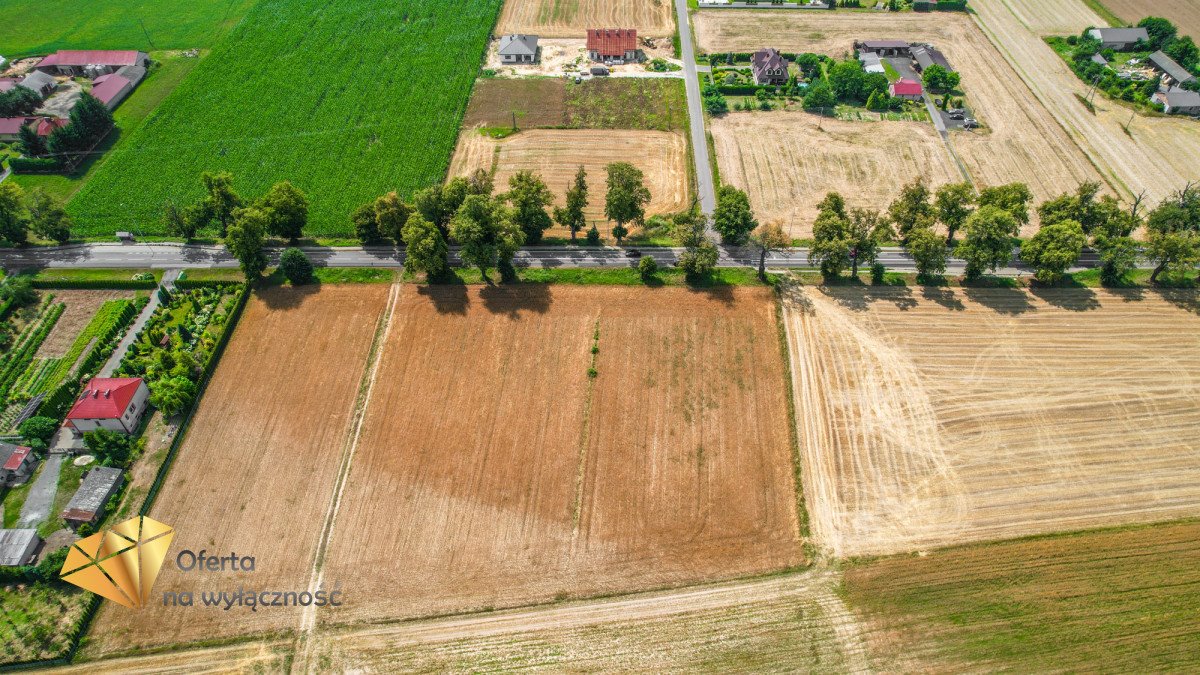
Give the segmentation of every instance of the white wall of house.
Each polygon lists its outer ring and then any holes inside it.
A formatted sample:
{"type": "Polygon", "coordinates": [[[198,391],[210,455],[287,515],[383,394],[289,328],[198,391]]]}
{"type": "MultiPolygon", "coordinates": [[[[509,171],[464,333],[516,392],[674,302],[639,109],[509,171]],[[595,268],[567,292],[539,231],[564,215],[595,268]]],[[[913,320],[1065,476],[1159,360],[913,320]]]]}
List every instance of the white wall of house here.
{"type": "Polygon", "coordinates": [[[118,419],[74,419],[70,421],[79,434],[102,428],[117,432],[132,433],[136,430],[143,414],[148,406],[147,402],[149,394],[148,388],[144,381],[139,386],[129,406],[122,417],[118,419]]]}

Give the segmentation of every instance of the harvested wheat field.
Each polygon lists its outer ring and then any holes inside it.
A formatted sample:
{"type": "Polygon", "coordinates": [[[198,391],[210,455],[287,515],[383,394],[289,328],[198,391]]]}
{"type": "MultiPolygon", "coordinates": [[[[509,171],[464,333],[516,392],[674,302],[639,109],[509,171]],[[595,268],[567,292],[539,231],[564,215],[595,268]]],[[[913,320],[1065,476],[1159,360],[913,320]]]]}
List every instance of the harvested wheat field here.
{"type": "Polygon", "coordinates": [[[755,212],[761,221],[780,219],[793,237],[811,237],[818,204],[829,191],[840,191],[850,207],[882,209],[914,175],[925,176],[931,186],[962,180],[947,150],[931,125],[913,122],[854,122],[824,119],[803,112],[735,113],[713,119],[710,126],[722,180],[747,191],[755,212]]]}
{"type": "MultiPolygon", "coordinates": [[[[250,301],[209,385],[150,516],[177,529],[172,551],[205,549],[213,555],[255,556],[255,572],[181,572],[169,558],[154,591],[236,591],[238,584],[263,590],[306,590],[320,528],[329,503],[356,396],[376,326],[387,302],[387,284],[295,289],[278,288],[261,291],[250,301]]],[[[164,607],[156,601],[135,613],[106,602],[102,608],[88,642],[89,654],[111,653],[145,645],[174,644],[294,628],[299,620],[295,608],[230,609],[164,607]]]]}
{"type": "MultiPolygon", "coordinates": [[[[1038,0],[1034,2],[1020,2],[1009,6],[1021,22],[1037,34],[1043,36],[1056,36],[1077,35],[1089,27],[1104,27],[1108,24],[1081,0],[1038,0]]],[[[1113,4],[1111,0],[1104,0],[1107,7],[1113,4]]],[[[1155,4],[1161,4],[1160,0],[1154,0],[1155,4]]],[[[1142,18],[1141,14],[1133,23],[1142,18]]]]}
{"type": "MultiPolygon", "coordinates": [[[[710,52],[754,50],[765,41],[785,51],[810,51],[839,57],[850,53],[855,39],[899,39],[936,44],[962,76],[967,103],[987,130],[951,134],[952,142],[977,187],[1020,181],[1028,184],[1038,202],[1074,189],[1084,180],[1103,180],[1088,159],[966,15],[950,12],[932,13],[753,12],[725,11],[704,11],[697,14],[696,33],[703,50],[710,52]]],[[[1023,235],[1036,233],[1035,223],[1023,235]]],[[[891,190],[898,192],[899,182],[891,190]]]]}
{"type": "Polygon", "coordinates": [[[797,288],[786,303],[808,507],[815,542],[840,556],[924,550],[963,542],[1200,515],[1200,384],[1200,304],[1192,291],[1168,298],[1148,292],[1143,296],[1089,290],[935,289],[797,288]]]}
{"type": "Polygon", "coordinates": [[[1180,35],[1188,35],[1200,40],[1200,4],[1193,0],[1103,0],[1103,5],[1130,24],[1134,25],[1146,16],[1155,16],[1170,19],[1179,29],[1180,35]]]}
{"type": "MultiPolygon", "coordinates": [[[[527,130],[499,140],[484,136],[474,129],[462,131],[448,176],[466,176],[480,168],[493,171],[498,192],[507,189],[509,179],[519,171],[530,170],[540,175],[555,194],[555,205],[565,204],[565,193],[581,164],[588,172],[589,206],[586,210],[589,222],[604,222],[605,167],[612,162],[629,162],[643,171],[652,197],[646,215],[680,212],[690,205],[687,140],[678,132],[618,130],[527,130]]],[[[546,233],[552,236],[568,235],[567,230],[557,225],[546,233]]]]}
{"type": "Polygon", "coordinates": [[[63,312],[36,352],[36,358],[58,358],[64,356],[104,303],[110,300],[125,299],[133,299],[136,295],[136,291],[116,290],[65,290],[55,289],[42,292],[43,296],[52,294],[54,303],[61,303],[65,305],[63,312]]]}
{"type": "MultiPolygon", "coordinates": [[[[1200,180],[1200,124],[1187,118],[1133,116],[1127,134],[1124,126],[1131,121],[1132,110],[1098,95],[1094,97],[1095,112],[1090,111],[1076,97],[1086,95],[1088,87],[1046,43],[1014,14],[1040,5],[1043,0],[979,0],[972,2],[975,18],[993,41],[1001,46],[1005,58],[1021,75],[1032,90],[1101,170],[1106,179],[1125,196],[1145,191],[1150,203],[1158,202],[1190,181],[1200,180]]],[[[969,80],[964,72],[964,80],[969,88],[969,80]]]]}
{"type": "Polygon", "coordinates": [[[328,585],[340,581],[348,588],[346,606],[319,613],[325,624],[402,619],[743,576],[801,563],[783,364],[771,290],[740,288],[701,293],[679,288],[645,289],[529,285],[520,287],[404,287],[395,309],[322,572],[328,585]],[[596,343],[595,379],[587,376],[596,343]]]}
{"type": "Polygon", "coordinates": [[[668,37],[674,33],[675,25],[672,13],[672,0],[508,0],[504,5],[495,31],[497,35],[512,33],[531,33],[553,38],[582,37],[588,28],[636,28],[639,36],[668,37]]]}
{"type": "Polygon", "coordinates": [[[853,564],[847,569],[841,589],[845,601],[862,618],[875,672],[1195,672],[1200,666],[1200,526],[1193,521],[970,546],[932,552],[926,557],[900,556],[853,564]]]}

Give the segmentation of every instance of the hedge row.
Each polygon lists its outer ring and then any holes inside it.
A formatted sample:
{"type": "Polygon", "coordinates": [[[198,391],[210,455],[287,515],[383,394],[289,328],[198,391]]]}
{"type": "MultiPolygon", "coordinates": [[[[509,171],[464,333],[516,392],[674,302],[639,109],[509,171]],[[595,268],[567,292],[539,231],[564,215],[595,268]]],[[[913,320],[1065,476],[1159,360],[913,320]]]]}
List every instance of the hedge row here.
{"type": "Polygon", "coordinates": [[[191,290],[198,289],[226,289],[232,287],[241,286],[244,282],[233,280],[195,280],[184,278],[176,280],[175,285],[179,289],[191,290]]]}
{"type": "Polygon", "coordinates": [[[32,282],[32,286],[37,289],[62,289],[95,290],[113,289],[120,290],[154,290],[158,285],[158,281],[152,280],[113,279],[112,280],[96,279],[61,280],[40,279],[35,278],[32,282]]]}
{"type": "Polygon", "coordinates": [[[34,174],[57,173],[61,171],[62,167],[57,160],[50,158],[37,158],[16,157],[9,159],[9,166],[14,174],[34,174]]]}

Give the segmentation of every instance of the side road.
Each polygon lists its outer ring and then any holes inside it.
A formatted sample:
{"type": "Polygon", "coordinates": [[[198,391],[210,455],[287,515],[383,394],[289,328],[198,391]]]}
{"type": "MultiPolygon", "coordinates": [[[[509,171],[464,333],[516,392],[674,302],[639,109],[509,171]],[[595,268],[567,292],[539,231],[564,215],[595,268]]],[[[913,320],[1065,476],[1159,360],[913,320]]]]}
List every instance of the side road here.
{"type": "MultiPolygon", "coordinates": [[[[220,245],[151,244],[119,244],[93,243],[62,246],[0,250],[0,266],[9,271],[34,268],[127,268],[150,269],[237,268],[237,261],[220,245]]],[[[684,250],[680,248],[560,247],[528,247],[519,251],[514,260],[515,266],[546,268],[599,268],[629,266],[639,254],[651,256],[661,265],[673,265],[684,250]]],[[[403,251],[392,247],[303,247],[315,265],[327,267],[367,267],[400,268],[404,261],[403,251]]],[[[773,253],[766,258],[768,267],[776,269],[811,269],[806,248],[796,248],[773,253]]],[[[758,252],[751,248],[721,247],[719,267],[753,267],[758,265],[758,252]]],[[[882,250],[878,261],[894,272],[915,272],[915,264],[901,248],[887,247],[882,250]]],[[[1018,262],[1014,256],[1013,264],[996,272],[1001,275],[1016,276],[1031,274],[1031,270],[1018,262]]],[[[1096,267],[1099,263],[1095,252],[1085,251],[1076,270],[1096,267]]],[[[963,261],[951,260],[946,271],[951,275],[963,272],[963,261]]],[[[274,248],[267,252],[272,264],[276,263],[282,249],[274,248]]],[[[456,250],[451,248],[451,263],[461,267],[456,250]]]]}

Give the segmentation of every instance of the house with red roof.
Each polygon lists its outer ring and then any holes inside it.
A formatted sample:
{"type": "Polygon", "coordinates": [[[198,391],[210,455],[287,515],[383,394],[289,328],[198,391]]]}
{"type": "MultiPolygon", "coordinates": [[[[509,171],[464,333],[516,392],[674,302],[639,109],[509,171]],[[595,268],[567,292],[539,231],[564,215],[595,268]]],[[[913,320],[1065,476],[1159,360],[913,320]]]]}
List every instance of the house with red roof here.
{"type": "Polygon", "coordinates": [[[21,129],[32,122],[37,118],[19,117],[9,117],[7,118],[0,118],[0,142],[9,142],[18,140],[21,129]]]}
{"type": "Polygon", "coordinates": [[[613,62],[640,61],[641,54],[638,44],[636,29],[588,29],[587,34],[587,51],[591,60],[601,62],[613,62]]]}
{"type": "Polygon", "coordinates": [[[0,467],[0,486],[10,486],[25,482],[32,474],[36,465],[36,459],[32,452],[31,448],[23,446],[16,446],[6,443],[0,443],[0,457],[4,460],[0,467]]]}
{"type": "Polygon", "coordinates": [[[18,85],[19,79],[8,77],[2,77],[0,80],[0,93],[6,92],[12,89],[18,85]]]}
{"type": "Polygon", "coordinates": [[[95,77],[113,72],[125,66],[139,66],[148,69],[151,61],[148,53],[132,50],[61,50],[44,58],[35,66],[37,70],[55,75],[95,77]]]}
{"type": "Polygon", "coordinates": [[[86,386],[67,415],[66,424],[76,436],[101,428],[124,433],[134,433],[148,405],[149,389],[142,378],[93,378],[86,386]]]}
{"type": "Polygon", "coordinates": [[[906,78],[902,78],[889,86],[889,92],[893,97],[907,100],[916,101],[921,100],[924,94],[922,83],[906,78]]]}
{"type": "Polygon", "coordinates": [[[36,132],[39,137],[45,138],[49,136],[56,130],[69,125],[69,120],[61,118],[46,117],[40,119],[37,125],[36,132]]]}

